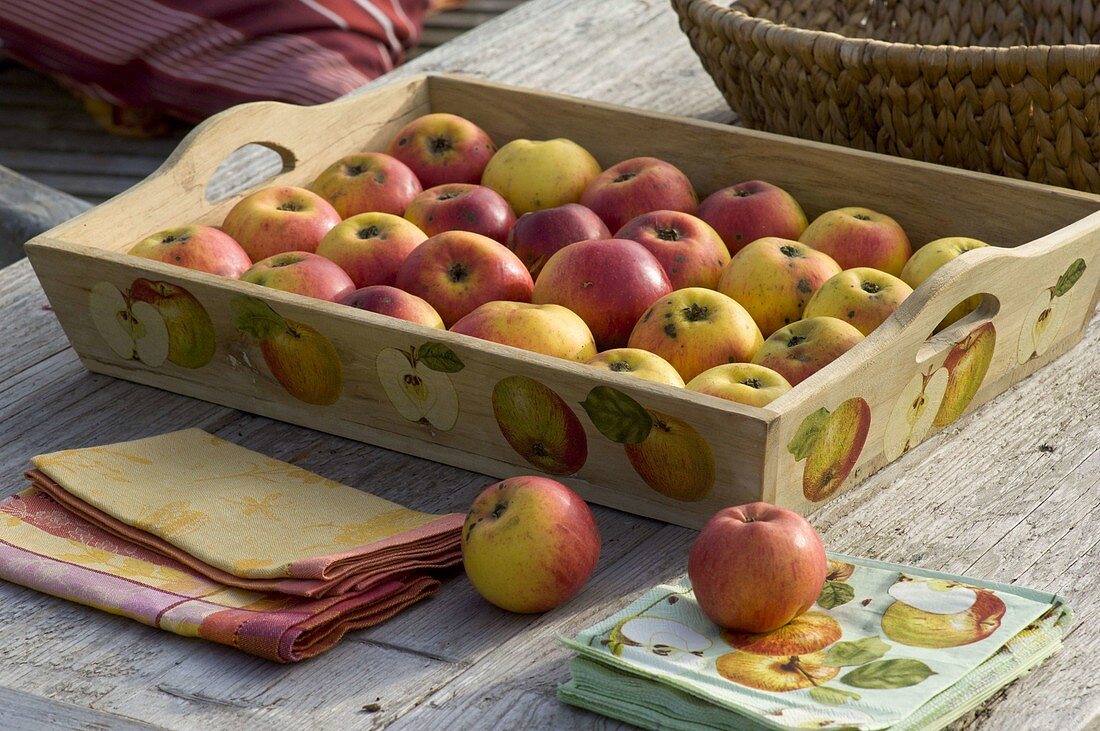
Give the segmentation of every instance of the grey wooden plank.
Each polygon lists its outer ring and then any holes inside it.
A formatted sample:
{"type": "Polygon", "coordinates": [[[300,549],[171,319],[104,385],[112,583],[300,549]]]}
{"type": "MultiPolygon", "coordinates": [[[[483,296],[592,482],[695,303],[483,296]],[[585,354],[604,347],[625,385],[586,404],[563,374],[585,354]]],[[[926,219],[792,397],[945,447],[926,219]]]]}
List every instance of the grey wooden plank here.
{"type": "Polygon", "coordinates": [[[27,693],[0,687],[0,715],[6,728],[22,731],[56,731],[63,729],[74,731],[148,731],[159,727],[133,720],[107,714],[73,704],[63,703],[27,693]]]}
{"type": "Polygon", "coordinates": [[[31,238],[87,209],[88,203],[18,174],[0,164],[0,268],[23,257],[23,244],[31,238]]]}

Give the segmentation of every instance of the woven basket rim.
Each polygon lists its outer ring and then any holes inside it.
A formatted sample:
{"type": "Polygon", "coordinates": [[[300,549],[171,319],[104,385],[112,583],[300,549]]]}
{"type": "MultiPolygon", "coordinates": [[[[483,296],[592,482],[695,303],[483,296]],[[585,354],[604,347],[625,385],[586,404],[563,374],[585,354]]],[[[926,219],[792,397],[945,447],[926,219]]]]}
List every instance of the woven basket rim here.
{"type": "Polygon", "coordinates": [[[747,12],[743,7],[731,6],[728,0],[671,0],[680,12],[688,11],[692,5],[706,5],[728,17],[736,23],[759,26],[766,31],[770,28],[796,42],[803,41],[814,43],[821,38],[837,39],[840,45],[853,49],[894,49],[894,52],[909,51],[916,53],[937,53],[949,50],[956,54],[973,57],[994,55],[1001,56],[1026,54],[1033,55],[1044,55],[1054,51],[1065,51],[1094,54],[1100,54],[1100,44],[1048,44],[1001,46],[913,43],[847,36],[833,31],[810,29],[758,17],[747,12]]]}

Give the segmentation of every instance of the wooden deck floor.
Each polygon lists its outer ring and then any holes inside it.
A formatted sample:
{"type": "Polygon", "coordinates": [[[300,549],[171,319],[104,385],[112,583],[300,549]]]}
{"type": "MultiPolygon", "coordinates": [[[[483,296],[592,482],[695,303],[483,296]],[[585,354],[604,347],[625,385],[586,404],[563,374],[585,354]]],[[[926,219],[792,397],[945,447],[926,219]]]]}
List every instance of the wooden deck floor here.
{"type": "MultiPolygon", "coordinates": [[[[151,140],[135,140],[115,137],[100,129],[83,110],[81,103],[49,78],[0,57],[0,164],[45,184],[94,203],[99,203],[128,188],[154,171],[188,131],[183,124],[169,137],[151,140]]],[[[525,0],[469,0],[465,7],[432,16],[425,25],[422,44],[410,54],[412,58],[436,47],[520,4],[525,0]]]]}

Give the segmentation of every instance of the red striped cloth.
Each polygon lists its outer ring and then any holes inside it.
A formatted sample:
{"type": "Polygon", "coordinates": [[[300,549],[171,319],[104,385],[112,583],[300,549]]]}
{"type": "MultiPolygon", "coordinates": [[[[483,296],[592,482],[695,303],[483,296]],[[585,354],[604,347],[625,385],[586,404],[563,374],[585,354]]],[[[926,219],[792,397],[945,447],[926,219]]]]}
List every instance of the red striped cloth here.
{"type": "Polygon", "coordinates": [[[119,107],[153,109],[194,122],[235,104],[264,98],[309,105],[333,99],[394,68],[419,39],[423,18],[433,0],[1,0],[0,5],[0,41],[4,52],[36,69],[56,76],[85,96],[119,107]]]}

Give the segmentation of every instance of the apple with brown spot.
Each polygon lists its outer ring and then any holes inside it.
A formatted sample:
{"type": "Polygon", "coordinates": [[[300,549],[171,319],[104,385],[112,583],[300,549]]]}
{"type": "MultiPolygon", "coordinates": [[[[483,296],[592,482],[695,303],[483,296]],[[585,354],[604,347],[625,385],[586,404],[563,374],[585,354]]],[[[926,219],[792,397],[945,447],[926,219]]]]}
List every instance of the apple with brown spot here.
{"type": "Polygon", "coordinates": [[[327,233],[340,222],[341,216],[326,200],[309,190],[295,187],[268,187],[244,197],[228,212],[222,224],[222,230],[238,242],[254,263],[279,253],[303,251],[313,253],[327,233]]]}
{"type": "Polygon", "coordinates": [[[479,185],[457,183],[442,185],[430,188],[414,198],[409,204],[404,214],[405,218],[430,236],[447,231],[459,230],[477,233],[502,243],[507,241],[508,235],[516,221],[515,215],[506,200],[492,189],[479,185]]]}
{"type": "Polygon", "coordinates": [[[442,319],[432,306],[421,298],[392,286],[384,285],[373,285],[356,290],[340,300],[340,303],[362,310],[400,319],[434,328],[445,329],[442,319]]]}
{"type": "Polygon", "coordinates": [[[356,215],[342,222],[329,231],[316,250],[317,255],[322,256],[337,264],[348,274],[357,288],[375,285],[393,285],[397,274],[409,253],[427,239],[427,235],[412,223],[396,215],[385,213],[370,212],[356,215]]]}
{"type": "Polygon", "coordinates": [[[478,183],[487,164],[497,149],[488,134],[473,122],[460,116],[446,113],[432,113],[413,120],[400,130],[389,145],[387,152],[410,168],[424,187],[428,188],[447,183],[478,183]]]}
{"type": "Polygon", "coordinates": [[[700,219],[686,212],[671,210],[659,210],[643,214],[631,220],[616,233],[615,237],[637,241],[647,248],[662,264],[674,289],[693,287],[716,288],[723,269],[730,262],[730,255],[723,241],[714,229],[700,219]]]}
{"type": "Polygon", "coordinates": [[[367,212],[389,213],[400,216],[412,199],[422,192],[421,184],[413,171],[398,159],[381,152],[362,152],[345,156],[328,167],[309,185],[309,189],[327,200],[343,219],[367,212]]]}
{"type": "Polygon", "coordinates": [[[579,202],[597,213],[612,231],[619,229],[632,219],[644,213],[656,210],[674,210],[691,213],[697,208],[698,200],[693,185],[684,173],[671,163],[652,157],[637,157],[620,162],[606,169],[589,183],[579,202]]]}
{"type": "Polygon", "coordinates": [[[356,289],[351,279],[339,266],[325,258],[308,252],[293,251],[275,255],[257,262],[241,277],[242,281],[333,302],[338,301],[356,289]]]}
{"type": "Polygon", "coordinates": [[[144,239],[127,252],[132,255],[230,278],[237,279],[253,265],[246,252],[231,236],[216,228],[208,226],[190,225],[161,231],[144,239]]]}

